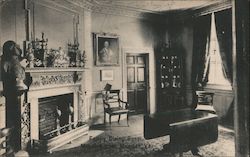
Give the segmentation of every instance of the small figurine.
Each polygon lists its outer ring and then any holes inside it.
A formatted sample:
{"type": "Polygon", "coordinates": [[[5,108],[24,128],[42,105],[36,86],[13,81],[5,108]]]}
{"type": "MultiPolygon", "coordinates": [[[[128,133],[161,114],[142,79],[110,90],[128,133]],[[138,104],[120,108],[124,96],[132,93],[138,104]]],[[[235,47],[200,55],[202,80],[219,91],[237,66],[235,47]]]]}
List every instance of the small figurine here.
{"type": "Polygon", "coordinates": [[[30,43],[29,42],[28,47],[26,51],[26,56],[28,63],[28,67],[33,68],[34,68],[34,59],[35,59],[34,55],[34,51],[32,47],[32,43],[30,43]]]}
{"type": "Polygon", "coordinates": [[[80,51],[80,55],[79,53],[80,57],[79,55],[80,61],[80,65],[78,66],[83,67],[85,66],[86,58],[86,52],[84,51],[80,51]]]}
{"type": "Polygon", "coordinates": [[[69,62],[69,58],[68,57],[63,50],[62,47],[59,47],[59,49],[56,54],[56,57],[54,65],[56,67],[67,67],[69,62]]]}

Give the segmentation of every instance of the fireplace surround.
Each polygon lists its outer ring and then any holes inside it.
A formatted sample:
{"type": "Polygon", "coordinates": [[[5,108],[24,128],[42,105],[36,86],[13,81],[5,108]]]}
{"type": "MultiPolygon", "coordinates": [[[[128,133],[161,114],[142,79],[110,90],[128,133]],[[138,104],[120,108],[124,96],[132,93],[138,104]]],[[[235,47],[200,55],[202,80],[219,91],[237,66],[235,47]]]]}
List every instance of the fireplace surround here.
{"type": "Polygon", "coordinates": [[[31,144],[31,149],[36,151],[40,150],[50,152],[64,144],[65,144],[83,135],[88,133],[88,126],[86,123],[86,108],[83,100],[82,89],[82,80],[84,73],[84,69],[80,68],[35,68],[31,69],[26,69],[26,73],[32,81],[28,91],[25,95],[27,103],[22,105],[22,119],[27,119],[22,125],[22,148],[24,149],[29,141],[31,144]],[[28,111],[30,112],[23,112],[28,111]]]}

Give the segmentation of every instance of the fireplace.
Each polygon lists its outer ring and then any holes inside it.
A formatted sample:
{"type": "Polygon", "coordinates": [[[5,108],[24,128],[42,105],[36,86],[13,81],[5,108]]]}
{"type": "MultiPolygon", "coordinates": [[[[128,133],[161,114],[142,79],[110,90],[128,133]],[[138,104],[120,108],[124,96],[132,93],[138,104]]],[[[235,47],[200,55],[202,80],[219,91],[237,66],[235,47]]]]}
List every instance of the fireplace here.
{"type": "Polygon", "coordinates": [[[26,95],[27,102],[30,104],[29,113],[30,111],[30,119],[29,123],[25,123],[21,125],[29,124],[29,133],[22,133],[22,137],[24,137],[22,143],[26,141],[31,141],[31,147],[35,150],[45,150],[43,151],[51,152],[58,147],[71,141],[79,137],[88,133],[88,125],[86,124],[87,110],[84,103],[83,98],[84,98],[82,86],[82,76],[85,70],[78,68],[43,68],[39,69],[35,68],[33,69],[26,69],[27,74],[31,75],[32,83],[26,95]]]}
{"type": "Polygon", "coordinates": [[[73,93],[69,94],[67,94],[56,96],[41,98],[38,99],[39,111],[39,139],[50,139],[57,136],[59,134],[65,133],[66,132],[72,129],[69,125],[73,120],[73,106],[72,108],[73,100],[73,93]],[[56,131],[55,131],[58,127],[62,128],[63,126],[63,129],[56,131]],[[60,116],[58,116],[58,112],[60,112],[60,116]]]}

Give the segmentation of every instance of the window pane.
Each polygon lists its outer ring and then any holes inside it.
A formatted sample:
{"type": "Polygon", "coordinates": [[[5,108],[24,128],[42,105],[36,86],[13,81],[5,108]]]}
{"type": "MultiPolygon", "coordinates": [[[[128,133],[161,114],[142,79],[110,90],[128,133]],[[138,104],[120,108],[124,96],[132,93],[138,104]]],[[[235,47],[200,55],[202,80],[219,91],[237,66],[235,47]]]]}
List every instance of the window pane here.
{"type": "Polygon", "coordinates": [[[135,72],[134,68],[127,68],[127,82],[135,82],[135,72]]]}
{"type": "Polygon", "coordinates": [[[139,68],[137,69],[138,75],[137,73],[138,77],[138,82],[143,82],[144,80],[144,68],[139,68]]]}
{"type": "Polygon", "coordinates": [[[220,52],[217,35],[216,34],[216,29],[215,25],[214,16],[212,16],[211,28],[210,41],[210,47],[209,51],[210,59],[210,63],[208,79],[208,84],[225,85],[231,86],[228,80],[225,77],[223,73],[223,67],[220,52]]]}
{"type": "Polygon", "coordinates": [[[134,64],[134,57],[132,56],[127,56],[126,58],[127,64],[134,64]]]}

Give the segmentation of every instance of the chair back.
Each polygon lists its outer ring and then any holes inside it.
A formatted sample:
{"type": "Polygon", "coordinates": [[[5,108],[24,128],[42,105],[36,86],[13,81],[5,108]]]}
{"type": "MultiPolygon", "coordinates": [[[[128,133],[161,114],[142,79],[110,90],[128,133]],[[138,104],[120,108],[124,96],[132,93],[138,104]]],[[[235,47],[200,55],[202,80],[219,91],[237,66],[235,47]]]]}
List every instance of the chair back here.
{"type": "Polygon", "coordinates": [[[198,98],[196,110],[206,111],[210,113],[216,114],[216,111],[213,106],[213,99],[214,93],[205,91],[196,91],[197,98],[198,98]]]}
{"type": "Polygon", "coordinates": [[[196,91],[196,93],[198,100],[197,104],[202,105],[211,105],[212,107],[213,103],[213,98],[214,94],[213,92],[201,91],[196,91]]]}
{"type": "Polygon", "coordinates": [[[104,105],[109,104],[110,106],[108,107],[116,107],[120,106],[120,100],[119,102],[120,98],[120,90],[110,90],[108,91],[103,91],[103,103],[105,108],[106,106],[104,105]]]}

